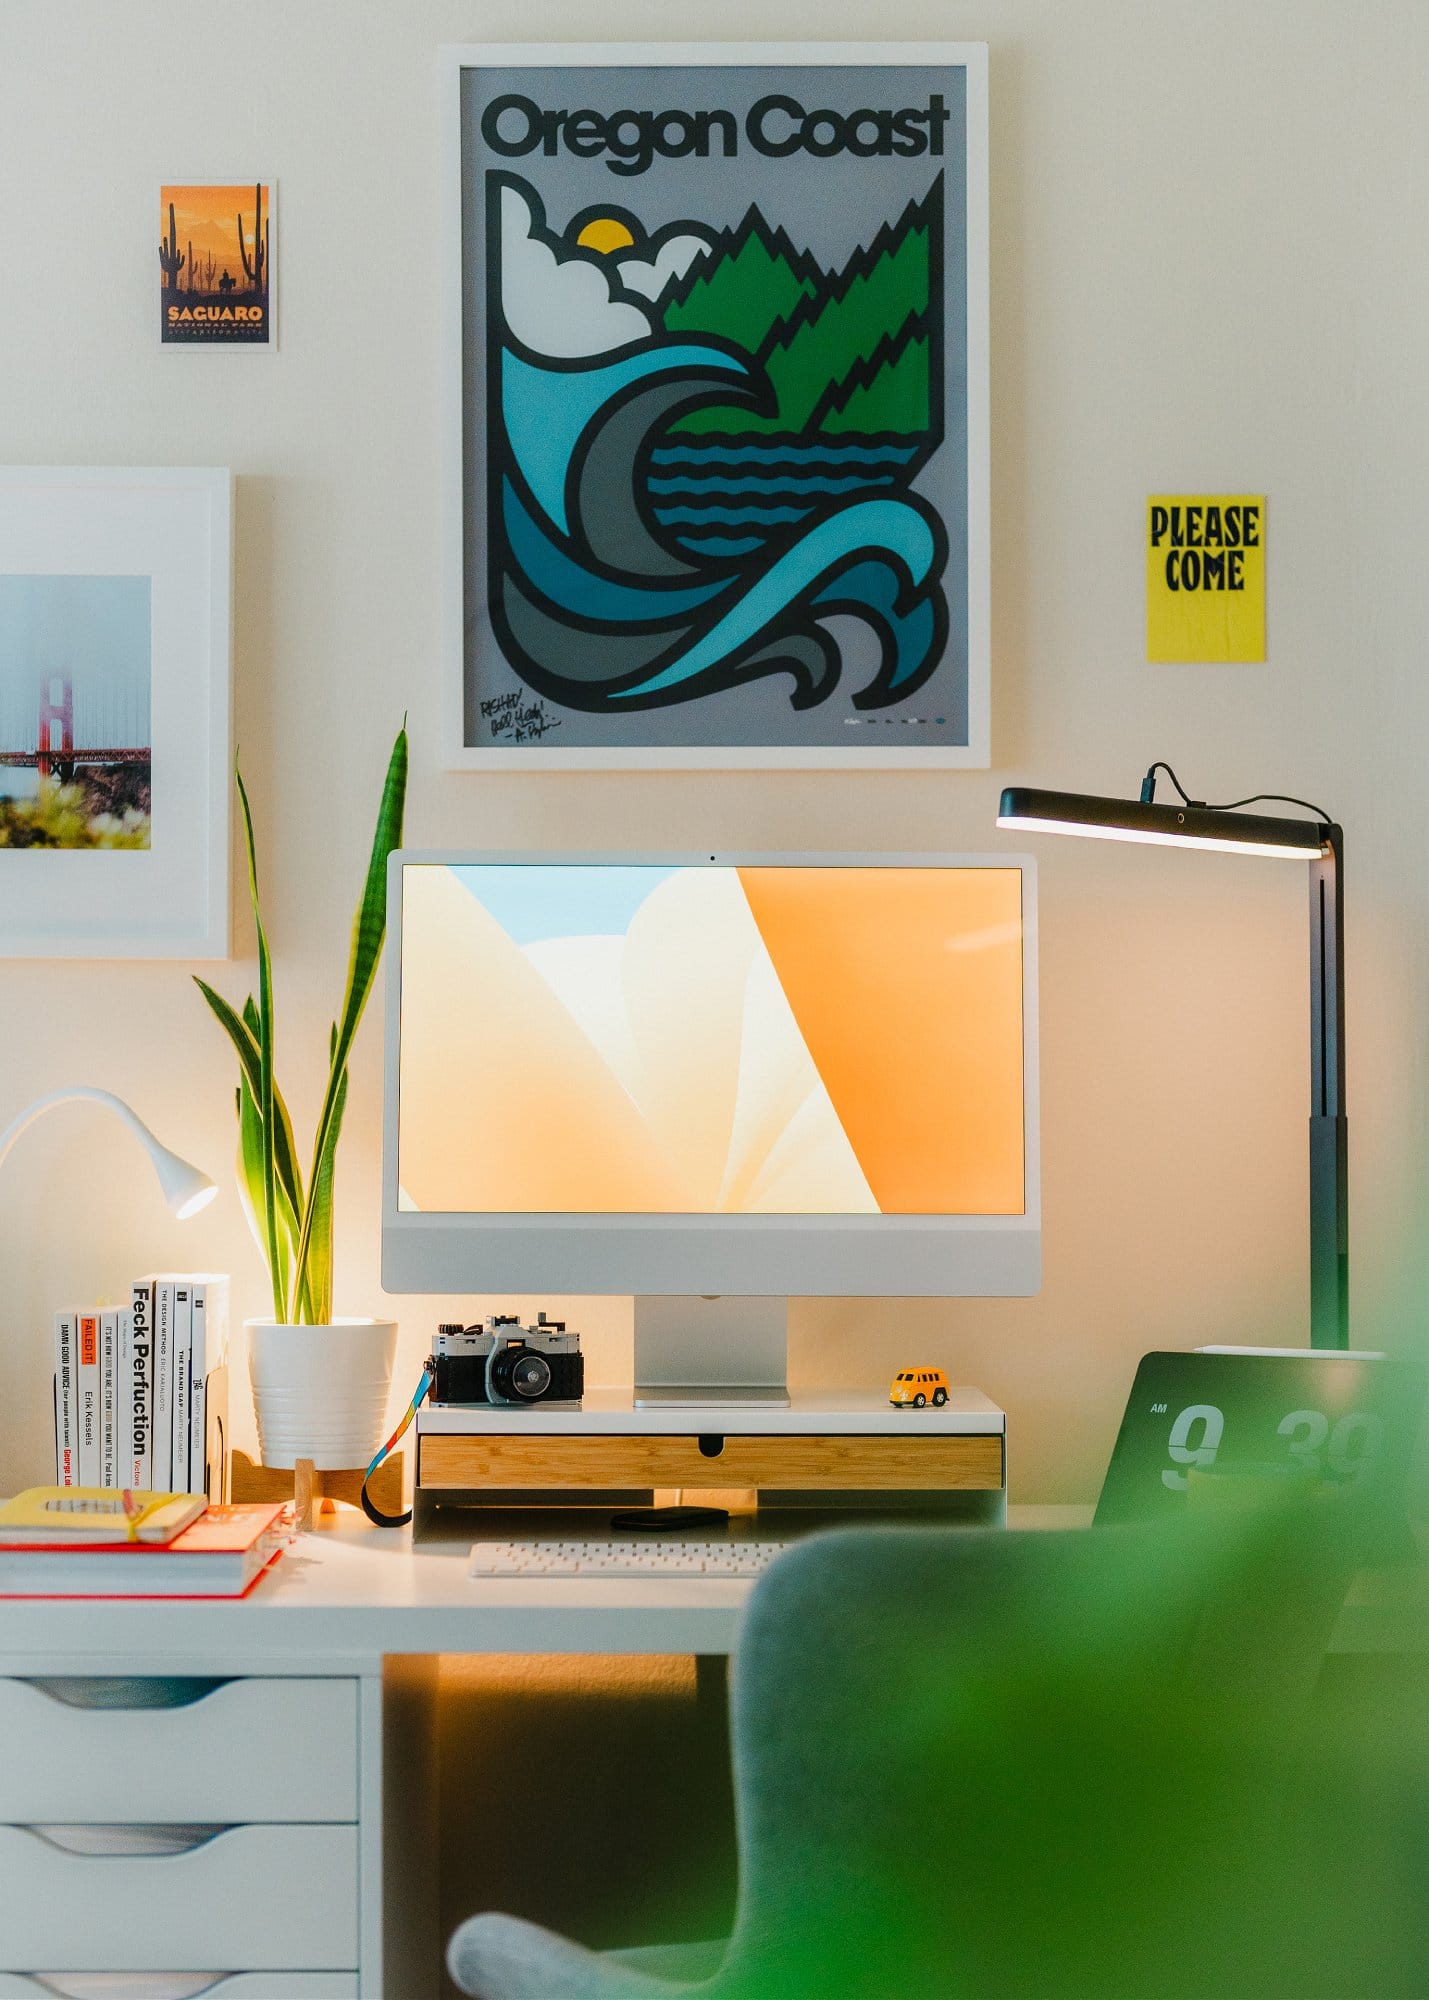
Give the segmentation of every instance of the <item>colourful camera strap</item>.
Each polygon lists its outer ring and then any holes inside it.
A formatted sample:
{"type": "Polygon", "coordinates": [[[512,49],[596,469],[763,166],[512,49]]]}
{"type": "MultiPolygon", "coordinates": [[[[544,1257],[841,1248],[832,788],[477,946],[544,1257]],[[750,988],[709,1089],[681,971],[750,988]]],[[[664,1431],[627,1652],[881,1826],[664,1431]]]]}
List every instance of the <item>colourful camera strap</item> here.
{"type": "Polygon", "coordinates": [[[410,1509],[391,1516],[379,1509],[368,1494],[367,1484],[403,1437],[430,1389],[433,1379],[432,1371],[424,1369],[418,1387],[397,1427],[375,1456],[365,1473],[360,1497],[363,1510],[373,1523],[382,1527],[398,1527],[406,1525],[413,1517],[410,1509]]]}

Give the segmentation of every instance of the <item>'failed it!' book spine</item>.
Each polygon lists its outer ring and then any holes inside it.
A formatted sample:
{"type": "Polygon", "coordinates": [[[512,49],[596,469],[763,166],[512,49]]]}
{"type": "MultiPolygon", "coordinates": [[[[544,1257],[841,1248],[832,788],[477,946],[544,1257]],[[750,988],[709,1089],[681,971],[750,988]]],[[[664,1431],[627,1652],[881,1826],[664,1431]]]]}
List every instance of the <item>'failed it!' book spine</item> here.
{"type": "Polygon", "coordinates": [[[128,1482],[135,1491],[150,1490],[150,1441],[153,1411],[153,1378],[152,1355],[153,1336],[152,1307],[153,1290],[151,1280],[135,1282],[131,1289],[131,1330],[130,1355],[131,1407],[128,1446],[130,1462],[128,1482]]]}
{"type": "Polygon", "coordinates": [[[78,1359],[76,1368],[78,1403],[77,1413],[79,1485],[97,1487],[100,1483],[101,1461],[100,1416],[99,1315],[79,1314],[77,1324],[78,1359]]]}
{"type": "Polygon", "coordinates": [[[70,1488],[78,1484],[77,1423],[77,1401],[75,1371],[76,1349],[76,1315],[70,1311],[60,1311],[55,1317],[55,1378],[56,1484],[70,1488]]]}

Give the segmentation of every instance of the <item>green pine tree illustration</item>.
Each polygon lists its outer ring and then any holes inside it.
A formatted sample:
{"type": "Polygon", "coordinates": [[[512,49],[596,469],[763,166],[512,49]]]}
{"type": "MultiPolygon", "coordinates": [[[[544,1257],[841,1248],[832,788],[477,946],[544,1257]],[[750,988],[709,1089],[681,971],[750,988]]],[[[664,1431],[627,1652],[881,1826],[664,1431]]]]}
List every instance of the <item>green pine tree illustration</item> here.
{"type": "Polygon", "coordinates": [[[664,324],[669,332],[717,334],[734,341],[761,359],[778,401],[773,415],[757,415],[745,405],[713,403],[684,415],[671,429],[682,434],[759,433],[790,436],[820,430],[908,433],[926,429],[929,421],[929,343],[925,327],[930,298],[928,205],[910,208],[835,275],[817,279],[777,243],[756,210],[751,212],[725,254],[698,267],[698,273],[665,309],[664,324]],[[886,364],[890,379],[876,386],[875,375],[886,364]]]}
{"type": "Polygon", "coordinates": [[[664,328],[671,333],[711,335],[728,339],[752,354],[760,349],[774,325],[793,314],[801,298],[815,296],[814,279],[806,272],[797,272],[792,261],[773,238],[756,210],[736,234],[733,248],[711,265],[697,264],[687,288],[670,299],[663,313],[664,328]]]}
{"type": "Polygon", "coordinates": [[[866,435],[881,433],[909,434],[928,430],[930,420],[928,339],[925,333],[912,332],[910,322],[910,333],[884,355],[866,382],[852,377],[830,396],[820,413],[819,429],[824,432],[866,435]]]}

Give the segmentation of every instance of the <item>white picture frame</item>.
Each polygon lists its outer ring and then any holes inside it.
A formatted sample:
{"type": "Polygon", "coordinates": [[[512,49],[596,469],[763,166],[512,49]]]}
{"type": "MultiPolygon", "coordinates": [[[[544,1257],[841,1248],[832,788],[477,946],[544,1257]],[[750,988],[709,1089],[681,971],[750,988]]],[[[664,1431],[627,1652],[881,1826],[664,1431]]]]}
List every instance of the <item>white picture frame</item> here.
{"type": "MultiPolygon", "coordinates": [[[[986,769],[991,763],[991,722],[988,83],[987,45],[970,43],[659,43],[651,44],[480,44],[448,47],[441,52],[443,439],[443,764],[458,770],[825,769],[986,769]],[[957,328],[965,388],[958,401],[961,458],[950,507],[934,503],[949,530],[951,605],[946,627],[966,649],[956,699],[963,704],[943,740],[943,699],[927,701],[928,715],[873,715],[857,749],[830,742],[560,743],[559,728],[509,747],[478,738],[496,725],[481,719],[483,658],[504,666],[513,691],[495,698],[511,702],[522,676],[493,637],[489,507],[472,496],[490,485],[471,432],[490,396],[487,379],[469,393],[473,340],[485,345],[485,329],[469,337],[467,321],[491,283],[471,246],[474,175],[483,169],[464,130],[463,102],[472,73],[490,69],[569,72],[572,105],[600,92],[590,79],[613,68],[686,75],[704,70],[946,70],[958,72],[962,141],[958,159],[965,322],[957,328]]],[[[646,200],[652,226],[664,211],[652,178],[611,180],[611,200],[646,200]]],[[[790,188],[790,221],[801,212],[797,188],[790,188]]],[[[552,205],[552,229],[566,226],[552,205]]],[[[627,296],[612,278],[612,298],[627,296]]],[[[844,730],[861,718],[842,715],[844,730]]]]}
{"type": "Polygon", "coordinates": [[[44,629],[38,657],[70,710],[68,753],[59,724],[45,720],[46,693],[38,694],[40,743],[27,726],[16,679],[33,672],[33,663],[12,672],[4,762],[33,766],[38,797],[40,746],[52,750],[42,782],[69,782],[85,758],[84,688],[63,690],[63,644],[41,620],[25,621],[21,586],[42,594],[75,579],[92,588],[147,579],[149,772],[152,801],[142,847],[0,845],[0,958],[223,960],[230,955],[230,883],[232,475],[220,468],[0,468],[0,592],[8,581],[21,612],[10,633],[44,629]]]}

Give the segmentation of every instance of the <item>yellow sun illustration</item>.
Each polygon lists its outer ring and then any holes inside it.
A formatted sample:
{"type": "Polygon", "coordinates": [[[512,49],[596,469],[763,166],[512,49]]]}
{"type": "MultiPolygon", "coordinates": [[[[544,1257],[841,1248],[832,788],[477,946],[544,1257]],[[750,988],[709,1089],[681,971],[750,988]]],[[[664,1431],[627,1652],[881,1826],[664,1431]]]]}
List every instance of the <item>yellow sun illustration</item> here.
{"type": "Polygon", "coordinates": [[[584,226],[577,238],[578,246],[593,249],[603,254],[631,247],[634,243],[634,236],[625,223],[613,217],[595,218],[584,226]]]}

